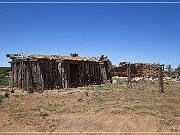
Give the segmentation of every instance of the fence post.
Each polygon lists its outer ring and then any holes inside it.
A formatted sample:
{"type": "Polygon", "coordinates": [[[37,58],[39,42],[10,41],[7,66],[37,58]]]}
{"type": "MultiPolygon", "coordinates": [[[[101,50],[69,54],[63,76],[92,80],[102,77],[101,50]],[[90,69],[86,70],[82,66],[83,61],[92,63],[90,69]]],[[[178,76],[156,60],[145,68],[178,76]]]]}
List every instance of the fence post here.
{"type": "Polygon", "coordinates": [[[131,66],[130,61],[127,66],[127,84],[129,88],[132,88],[131,77],[131,66]]]}
{"type": "Polygon", "coordinates": [[[159,91],[160,93],[164,93],[164,88],[163,77],[164,65],[160,65],[159,70],[159,91]]]}

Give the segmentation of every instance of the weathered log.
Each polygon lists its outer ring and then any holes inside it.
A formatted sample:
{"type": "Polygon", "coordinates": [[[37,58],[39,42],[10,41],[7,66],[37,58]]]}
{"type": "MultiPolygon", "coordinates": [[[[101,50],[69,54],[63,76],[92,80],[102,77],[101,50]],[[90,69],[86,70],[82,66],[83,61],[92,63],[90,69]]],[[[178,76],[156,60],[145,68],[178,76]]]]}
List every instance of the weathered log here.
{"type": "Polygon", "coordinates": [[[127,70],[127,84],[129,88],[132,88],[131,77],[131,65],[132,64],[128,63],[127,70]]]}
{"type": "Polygon", "coordinates": [[[160,65],[159,70],[159,93],[164,93],[164,88],[163,77],[164,65],[160,65]]]}

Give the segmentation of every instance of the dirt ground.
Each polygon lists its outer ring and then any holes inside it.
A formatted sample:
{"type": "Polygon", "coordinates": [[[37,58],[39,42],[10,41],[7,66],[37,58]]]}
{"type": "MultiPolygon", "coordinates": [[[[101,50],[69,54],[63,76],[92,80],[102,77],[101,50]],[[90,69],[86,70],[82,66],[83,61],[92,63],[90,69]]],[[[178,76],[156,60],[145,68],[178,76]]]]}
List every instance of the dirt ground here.
{"type": "Polygon", "coordinates": [[[9,98],[5,98],[0,104],[0,134],[33,134],[46,132],[46,134],[90,134],[98,135],[113,134],[129,134],[142,133],[155,134],[155,132],[162,133],[160,134],[171,133],[180,134],[180,82],[167,82],[165,85],[165,93],[158,93],[158,83],[144,82],[134,83],[132,89],[127,89],[125,82],[118,80],[117,84],[108,84],[97,86],[84,87],[75,89],[53,90],[46,91],[42,93],[35,93],[29,94],[25,93],[20,90],[15,90],[15,93],[10,93],[9,98]]]}

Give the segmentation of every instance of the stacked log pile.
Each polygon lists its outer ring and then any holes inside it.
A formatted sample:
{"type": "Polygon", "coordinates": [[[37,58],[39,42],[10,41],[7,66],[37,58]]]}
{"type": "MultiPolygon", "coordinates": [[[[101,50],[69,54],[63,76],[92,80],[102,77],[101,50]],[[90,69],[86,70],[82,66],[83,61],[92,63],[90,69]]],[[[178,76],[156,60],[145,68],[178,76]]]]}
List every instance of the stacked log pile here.
{"type": "MultiPolygon", "coordinates": [[[[148,63],[131,63],[131,74],[133,78],[135,77],[139,77],[148,78],[157,79],[159,75],[159,70],[160,64],[152,63],[154,64],[148,63]]],[[[115,76],[123,77],[127,77],[127,70],[128,62],[121,62],[118,67],[114,67],[112,70],[112,75],[115,76]]]]}

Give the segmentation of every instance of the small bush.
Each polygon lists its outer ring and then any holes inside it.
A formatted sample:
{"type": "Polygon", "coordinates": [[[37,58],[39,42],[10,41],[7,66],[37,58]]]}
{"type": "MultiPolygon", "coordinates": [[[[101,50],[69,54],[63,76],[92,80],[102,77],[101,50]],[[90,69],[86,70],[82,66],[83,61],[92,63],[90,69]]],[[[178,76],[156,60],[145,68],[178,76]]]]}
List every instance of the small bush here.
{"type": "Polygon", "coordinates": [[[2,93],[4,94],[0,93],[3,95],[0,95],[0,103],[2,103],[5,98],[9,98],[9,93],[5,92],[2,93]]]}
{"type": "Polygon", "coordinates": [[[84,92],[85,96],[89,96],[88,92],[86,91],[84,92]]]}
{"type": "Polygon", "coordinates": [[[180,112],[172,112],[172,115],[175,117],[179,117],[180,116],[180,112]]]}
{"type": "Polygon", "coordinates": [[[0,95],[0,103],[2,103],[4,98],[4,96],[0,95]]]}
{"type": "Polygon", "coordinates": [[[5,98],[9,98],[9,93],[5,92],[4,95],[5,98]]]}
{"type": "Polygon", "coordinates": [[[159,121],[160,124],[169,126],[173,125],[174,121],[172,120],[167,119],[163,118],[162,117],[159,121]]]}
{"type": "Polygon", "coordinates": [[[0,75],[0,85],[10,85],[11,84],[11,80],[10,77],[5,77],[7,76],[0,75]]]}
{"type": "Polygon", "coordinates": [[[36,111],[36,115],[37,114],[40,116],[49,116],[48,111],[42,107],[38,106],[40,107],[35,108],[37,109],[32,109],[36,111]]]}
{"type": "Polygon", "coordinates": [[[40,108],[38,112],[39,115],[42,116],[48,116],[48,112],[43,108],[40,108]]]}

